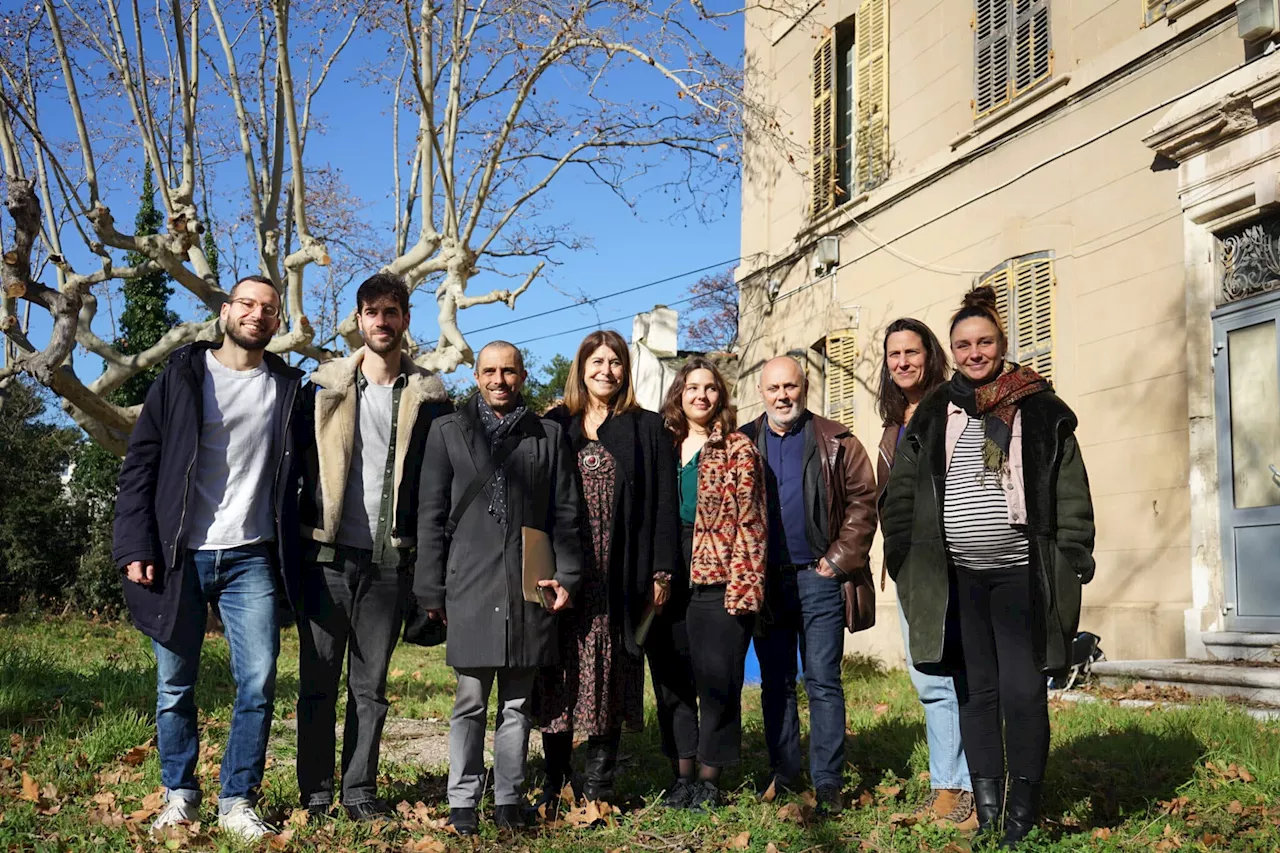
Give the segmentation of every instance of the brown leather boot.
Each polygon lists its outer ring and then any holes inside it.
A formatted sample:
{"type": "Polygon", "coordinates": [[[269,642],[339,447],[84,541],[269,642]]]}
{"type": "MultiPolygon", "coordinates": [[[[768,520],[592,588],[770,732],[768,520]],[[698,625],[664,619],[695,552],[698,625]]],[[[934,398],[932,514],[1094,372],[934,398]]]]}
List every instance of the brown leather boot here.
{"type": "Polygon", "coordinates": [[[934,825],[953,826],[963,832],[974,832],[978,826],[978,821],[972,793],[958,789],[939,789],[933,803],[934,825]]]}

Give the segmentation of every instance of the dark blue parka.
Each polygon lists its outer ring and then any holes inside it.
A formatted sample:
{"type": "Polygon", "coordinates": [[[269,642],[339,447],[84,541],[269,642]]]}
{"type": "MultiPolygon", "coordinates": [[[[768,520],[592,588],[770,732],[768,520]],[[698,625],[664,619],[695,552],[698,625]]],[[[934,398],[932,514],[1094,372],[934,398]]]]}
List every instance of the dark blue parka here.
{"type": "MultiPolygon", "coordinates": [[[[175,351],[151,387],[132,435],[119,477],[114,525],[113,558],[122,569],[135,560],[155,563],[155,581],[149,588],[122,578],[125,599],[133,621],[140,631],[164,644],[172,636],[185,563],[181,557],[185,551],[202,421],[202,389],[206,373],[205,352],[216,345],[208,342],[198,342],[175,351]]],[[[294,416],[303,372],[286,364],[281,358],[267,352],[264,363],[276,384],[276,415],[271,439],[273,481],[263,488],[271,488],[275,523],[277,588],[295,610],[299,601],[299,553],[297,437],[300,419],[294,416]]]]}

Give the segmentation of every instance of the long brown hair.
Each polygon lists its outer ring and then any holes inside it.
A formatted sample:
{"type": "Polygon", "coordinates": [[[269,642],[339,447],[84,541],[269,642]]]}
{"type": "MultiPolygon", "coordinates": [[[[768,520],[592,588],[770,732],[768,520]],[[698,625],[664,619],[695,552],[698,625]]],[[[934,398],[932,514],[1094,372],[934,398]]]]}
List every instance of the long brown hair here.
{"type": "Polygon", "coordinates": [[[564,404],[572,416],[578,415],[586,411],[589,395],[585,382],[586,360],[602,345],[613,352],[622,363],[623,375],[621,386],[610,402],[610,408],[614,414],[620,414],[640,408],[635,396],[632,382],[629,349],[621,335],[612,330],[597,330],[587,335],[579,346],[571,365],[565,387],[564,404]]]}
{"type": "Polygon", "coordinates": [[[884,423],[900,425],[904,423],[908,401],[904,392],[893,380],[888,364],[888,341],[891,335],[901,332],[915,333],[921,340],[925,356],[925,360],[921,382],[922,390],[926,393],[946,381],[949,371],[945,351],[934,333],[928,325],[913,318],[899,318],[888,326],[885,333],[877,406],[879,415],[884,423]]]}
{"type": "Polygon", "coordinates": [[[678,445],[689,435],[688,422],[682,406],[682,396],[689,374],[698,369],[708,370],[713,375],[713,384],[718,392],[718,402],[708,426],[711,433],[719,426],[721,440],[736,429],[736,409],[730,402],[728,389],[722,375],[713,362],[702,356],[690,356],[677,372],[666,394],[661,409],[661,413],[665,427],[672,434],[674,442],[678,445]]]}
{"type": "Polygon", "coordinates": [[[996,326],[1002,358],[1007,355],[1008,343],[1003,323],[999,315],[997,295],[993,287],[985,285],[971,289],[963,298],[961,307],[953,316],[950,323],[949,334],[953,334],[957,324],[966,319],[978,317],[987,319],[996,326]]]}

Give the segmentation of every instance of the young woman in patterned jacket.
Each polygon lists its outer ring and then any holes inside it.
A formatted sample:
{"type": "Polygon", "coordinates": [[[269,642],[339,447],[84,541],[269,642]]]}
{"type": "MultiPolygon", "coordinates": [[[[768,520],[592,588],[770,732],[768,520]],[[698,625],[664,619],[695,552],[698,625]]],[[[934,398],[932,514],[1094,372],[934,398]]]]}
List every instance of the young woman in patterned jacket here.
{"type": "MultiPolygon", "coordinates": [[[[762,461],[751,441],[735,430],[736,420],[725,382],[713,363],[702,357],[692,357],[678,371],[663,403],[662,416],[678,452],[683,565],[688,571],[687,644],[700,718],[692,717],[698,732],[696,756],[701,767],[694,781],[692,756],[680,758],[678,780],[666,799],[669,806],[706,810],[720,805],[718,779],[722,768],[741,759],[741,697],[745,662],[755,617],[763,601],[767,545],[765,491],[762,461]]],[[[691,695],[679,685],[661,683],[660,669],[650,654],[656,690],[676,695],[691,695]]]]}

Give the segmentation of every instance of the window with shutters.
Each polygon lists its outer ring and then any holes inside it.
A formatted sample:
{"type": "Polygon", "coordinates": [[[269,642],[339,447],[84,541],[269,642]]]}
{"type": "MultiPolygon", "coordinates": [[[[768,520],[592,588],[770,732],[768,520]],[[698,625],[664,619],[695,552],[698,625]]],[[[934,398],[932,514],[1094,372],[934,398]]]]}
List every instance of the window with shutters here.
{"type": "Polygon", "coordinates": [[[856,390],[855,371],[858,355],[854,330],[848,329],[830,333],[825,339],[825,406],[826,416],[841,423],[852,430],[855,425],[855,413],[854,402],[856,390]]]}
{"type": "Polygon", "coordinates": [[[1050,0],[976,0],[973,24],[975,39],[975,91],[973,105],[975,117],[985,116],[1050,78],[1052,73],[1052,53],[1050,35],[1050,0]]]}
{"type": "Polygon", "coordinates": [[[857,194],[874,188],[884,181],[888,173],[888,0],[862,0],[856,15],[823,34],[813,53],[811,180],[812,184],[811,212],[815,217],[834,209],[857,194]]]}
{"type": "Polygon", "coordinates": [[[1054,377],[1054,345],[1055,331],[1054,292],[1056,285],[1053,253],[1041,252],[1010,259],[981,277],[979,284],[992,286],[997,295],[997,304],[1004,323],[1009,345],[1008,357],[1015,362],[1031,367],[1051,382],[1054,377]]]}
{"type": "Polygon", "coordinates": [[[1168,7],[1178,0],[1145,0],[1141,0],[1143,8],[1144,21],[1144,27],[1164,18],[1168,7]]]}

